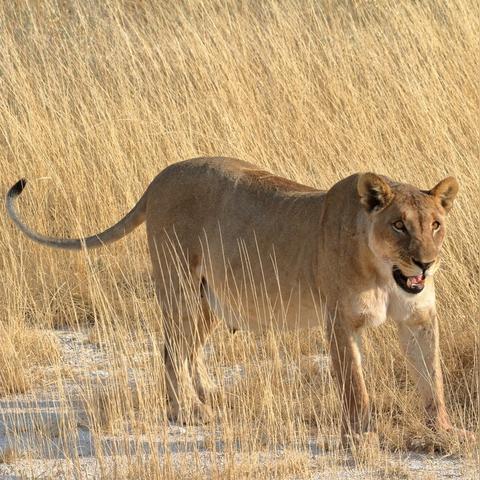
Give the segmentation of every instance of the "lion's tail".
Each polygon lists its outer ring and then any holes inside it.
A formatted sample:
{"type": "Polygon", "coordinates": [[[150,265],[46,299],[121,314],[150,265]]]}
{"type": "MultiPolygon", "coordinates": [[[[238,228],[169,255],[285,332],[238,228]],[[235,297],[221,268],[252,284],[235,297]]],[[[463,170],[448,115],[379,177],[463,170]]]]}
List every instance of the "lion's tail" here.
{"type": "Polygon", "coordinates": [[[30,229],[21,219],[17,211],[15,203],[16,198],[20,195],[25,187],[26,183],[26,179],[21,179],[14,185],[9,190],[6,197],[6,205],[7,211],[10,217],[20,230],[28,237],[34,241],[47,246],[54,248],[70,250],[80,250],[84,248],[91,249],[115,242],[129,233],[145,221],[147,197],[147,191],[141,198],[131,211],[116,224],[101,233],[84,238],[70,239],[54,238],[42,235],[30,229]]]}

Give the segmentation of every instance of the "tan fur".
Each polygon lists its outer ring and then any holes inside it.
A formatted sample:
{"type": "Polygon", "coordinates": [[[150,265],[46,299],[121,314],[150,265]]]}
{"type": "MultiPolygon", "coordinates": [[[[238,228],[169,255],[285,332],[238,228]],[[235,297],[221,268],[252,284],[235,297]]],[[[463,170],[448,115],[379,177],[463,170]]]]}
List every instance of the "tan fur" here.
{"type": "Polygon", "coordinates": [[[364,432],[369,429],[368,397],[362,372],[359,339],[363,326],[382,324],[389,315],[398,323],[402,344],[418,384],[430,423],[438,429],[452,429],[445,407],[439,353],[434,287],[432,277],[445,233],[445,216],[458,190],[456,181],[449,177],[428,192],[369,173],[353,175],[337,183],[329,191],[320,191],[271,174],[243,161],[227,158],[200,158],[171,165],[159,174],[127,218],[105,232],[85,239],[59,241],[36,234],[22,223],[12,204],[17,192],[8,196],[8,210],[20,229],[36,241],[61,248],[87,248],[118,239],[145,219],[156,287],[165,325],[167,388],[174,416],[185,421],[205,421],[212,415],[205,401],[211,382],[198,358],[205,342],[220,317],[234,328],[260,329],[270,325],[292,328],[317,324],[325,311],[333,365],[344,405],[343,434],[364,432]],[[405,276],[419,275],[423,270],[412,261],[435,263],[428,269],[424,290],[416,295],[403,291],[393,280],[392,269],[395,264],[405,276]],[[391,224],[401,219],[409,233],[404,235],[393,229],[391,224]],[[434,232],[432,224],[438,221],[441,226],[434,232]]]}

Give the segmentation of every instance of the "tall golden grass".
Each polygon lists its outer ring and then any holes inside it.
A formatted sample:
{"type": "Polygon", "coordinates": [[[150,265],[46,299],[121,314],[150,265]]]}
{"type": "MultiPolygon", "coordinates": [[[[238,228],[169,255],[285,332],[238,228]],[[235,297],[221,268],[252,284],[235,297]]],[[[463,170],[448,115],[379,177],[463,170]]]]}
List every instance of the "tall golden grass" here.
{"type": "MultiPolygon", "coordinates": [[[[441,270],[437,275],[437,297],[448,405],[457,424],[478,431],[480,426],[479,283],[480,166],[479,153],[479,7],[474,0],[408,2],[344,0],[266,2],[90,0],[45,1],[15,0],[0,5],[0,179],[3,193],[22,175],[31,181],[19,204],[26,220],[34,229],[56,236],[76,236],[96,232],[115,222],[133,205],[159,170],[178,160],[205,155],[227,155],[245,159],[287,177],[324,189],[353,172],[371,170],[427,189],[447,175],[456,175],[462,187],[450,221],[441,270]]],[[[64,382],[74,382],[80,391],[88,426],[98,439],[108,431],[126,441],[168,444],[162,374],[161,326],[151,284],[145,237],[140,230],[116,245],[86,254],[51,251],[26,240],[3,214],[0,219],[0,309],[2,344],[0,351],[0,393],[5,394],[50,386],[65,405],[70,403],[64,382]],[[109,382],[96,384],[87,370],[66,368],[50,330],[61,327],[86,330],[90,341],[109,354],[109,382]]],[[[322,330],[299,334],[272,333],[258,337],[243,331],[233,336],[221,328],[214,337],[208,360],[221,387],[216,403],[217,423],[203,431],[205,447],[178,462],[172,454],[129,457],[126,467],[96,452],[100,473],[112,469],[118,478],[285,478],[338,467],[338,454],[314,460],[305,448],[310,440],[338,435],[339,403],[327,369],[317,370],[306,356],[326,352],[322,330]],[[224,384],[225,368],[247,372],[233,387],[224,384]],[[280,446],[284,449],[275,459],[260,456],[280,446]],[[202,458],[207,450],[212,468],[206,472],[202,458]],[[223,463],[214,463],[221,444],[223,463]]],[[[404,451],[431,435],[422,425],[422,414],[392,327],[388,325],[366,333],[365,352],[367,383],[372,392],[377,426],[385,450],[404,451]]],[[[386,476],[395,474],[379,450],[356,455],[369,468],[381,466],[386,476]]],[[[479,466],[479,452],[438,438],[443,451],[468,450],[479,466]]],[[[75,435],[75,421],[62,425],[64,436],[75,435]]],[[[68,458],[77,466],[78,453],[68,458]]]]}

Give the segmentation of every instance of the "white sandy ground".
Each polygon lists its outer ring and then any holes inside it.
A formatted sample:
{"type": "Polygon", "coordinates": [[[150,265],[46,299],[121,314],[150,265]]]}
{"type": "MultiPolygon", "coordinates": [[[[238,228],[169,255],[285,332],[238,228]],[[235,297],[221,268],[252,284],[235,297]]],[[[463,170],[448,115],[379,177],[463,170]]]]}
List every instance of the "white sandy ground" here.
{"type": "MultiPolygon", "coordinates": [[[[0,464],[0,480],[30,478],[81,479],[116,478],[115,470],[128,465],[134,455],[150,456],[152,448],[157,448],[160,461],[165,458],[166,450],[174,465],[194,465],[208,476],[209,467],[217,469],[224,462],[223,445],[219,438],[213,451],[211,438],[212,428],[194,427],[184,428],[173,424],[169,425],[162,436],[143,438],[136,435],[129,438],[106,435],[99,438],[89,431],[87,417],[81,406],[82,391],[80,385],[71,380],[63,382],[63,398],[70,398],[68,402],[62,401],[57,385],[27,394],[5,397],[0,400],[0,455],[4,463],[0,464]],[[67,430],[77,432],[75,437],[64,438],[65,425],[72,425],[67,430]],[[103,462],[98,460],[99,449],[103,452],[103,462]]],[[[398,468],[405,476],[385,476],[385,472],[367,472],[356,466],[348,454],[330,470],[320,467],[317,472],[313,467],[310,479],[414,478],[429,479],[480,478],[480,473],[464,459],[410,453],[400,456],[391,454],[390,465],[398,468]]],[[[61,344],[64,364],[78,373],[87,372],[95,381],[108,382],[107,362],[109,358],[102,349],[87,342],[85,333],[69,331],[54,331],[61,344]]],[[[303,454],[308,456],[312,464],[325,465],[321,460],[329,455],[313,438],[303,449],[303,454]]],[[[259,453],[259,458],[269,463],[282,459],[284,452],[280,448],[276,451],[259,453]]],[[[248,463],[249,459],[239,452],[235,461],[248,463]]]]}

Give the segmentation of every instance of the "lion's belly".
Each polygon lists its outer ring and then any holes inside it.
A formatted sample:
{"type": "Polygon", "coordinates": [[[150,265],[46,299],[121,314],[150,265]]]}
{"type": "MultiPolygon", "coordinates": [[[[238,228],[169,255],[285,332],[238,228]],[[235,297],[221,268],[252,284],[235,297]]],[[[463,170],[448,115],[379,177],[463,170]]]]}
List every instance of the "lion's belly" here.
{"type": "Polygon", "coordinates": [[[322,307],[313,298],[310,294],[301,295],[298,290],[294,290],[288,297],[279,295],[278,292],[268,292],[264,294],[252,291],[244,294],[224,295],[209,289],[206,296],[211,309],[220,318],[232,329],[246,329],[256,332],[260,332],[270,328],[285,330],[301,329],[315,327],[322,323],[322,307]]]}
{"type": "Polygon", "coordinates": [[[294,306],[290,305],[287,307],[284,306],[271,311],[265,314],[262,312],[259,314],[256,308],[250,310],[244,321],[244,325],[250,330],[256,332],[264,331],[270,328],[282,330],[286,330],[305,329],[317,327],[323,323],[322,321],[321,308],[315,308],[312,302],[305,300],[294,306]]]}

